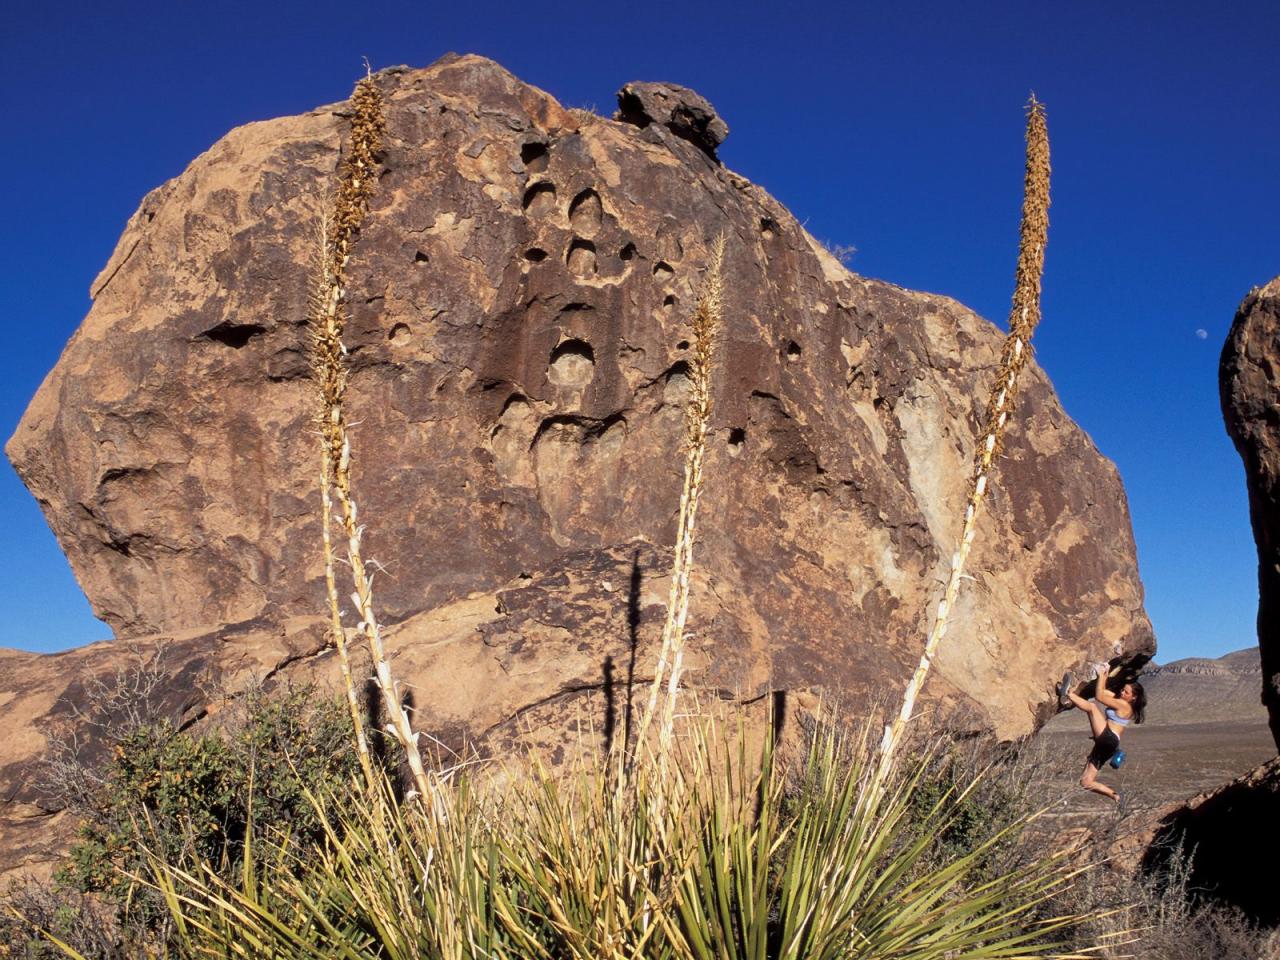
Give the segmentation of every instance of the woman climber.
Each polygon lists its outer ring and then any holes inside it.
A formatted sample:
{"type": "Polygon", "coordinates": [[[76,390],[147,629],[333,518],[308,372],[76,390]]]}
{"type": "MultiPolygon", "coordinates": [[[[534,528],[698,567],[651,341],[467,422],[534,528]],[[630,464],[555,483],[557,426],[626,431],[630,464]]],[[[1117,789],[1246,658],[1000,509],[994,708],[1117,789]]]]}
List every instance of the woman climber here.
{"type": "Polygon", "coordinates": [[[1080,783],[1085,789],[1102,795],[1118,803],[1121,797],[1116,791],[1097,780],[1100,770],[1119,753],[1119,738],[1130,723],[1139,724],[1143,722],[1146,703],[1146,696],[1142,685],[1136,681],[1125,683],[1117,694],[1110,691],[1107,685],[1110,669],[1107,663],[1092,664],[1096,679],[1095,703],[1076,694],[1072,689],[1074,681],[1070,673],[1065,674],[1058,688],[1059,702],[1064,707],[1074,706],[1088,715],[1094,745],[1089,755],[1080,783]]]}

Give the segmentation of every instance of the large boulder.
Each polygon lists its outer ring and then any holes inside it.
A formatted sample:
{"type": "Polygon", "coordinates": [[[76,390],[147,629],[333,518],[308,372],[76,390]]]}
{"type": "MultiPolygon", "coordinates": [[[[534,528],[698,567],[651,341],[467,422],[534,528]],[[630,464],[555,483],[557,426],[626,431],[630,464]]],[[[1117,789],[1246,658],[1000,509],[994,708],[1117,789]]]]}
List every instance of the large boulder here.
{"type": "MultiPolygon", "coordinates": [[[[726,233],[727,316],[714,377],[715,407],[696,555],[689,684],[706,695],[746,702],[779,691],[824,693],[856,712],[898,693],[918,656],[962,514],[974,441],[1001,346],[1000,330],[954,301],[850,274],[765,192],[721,166],[713,150],[728,129],[698,95],[673,85],[630,84],[616,121],[569,109],[481,57],[448,57],[425,69],[379,73],[389,121],[377,193],[353,256],[348,296],[355,479],[369,554],[384,566],[375,593],[422,726],[448,743],[552,726],[580,708],[615,723],[621,686],[646,676],[660,627],[681,482],[689,318],[712,239],[726,233]]],[[[148,645],[178,635],[179,660],[199,660],[226,685],[333,672],[324,642],[316,451],[304,321],[320,211],[343,145],[347,106],[237,128],[144,200],[92,290],[94,306],[33,401],[6,451],[44,511],[97,613],[122,637],[148,645]]],[[[1051,679],[1087,657],[1139,661],[1153,653],[1123,488],[1114,467],[1064,413],[1042,371],[1032,364],[928,698],[967,708],[972,722],[1008,738],[1031,731],[1049,710],[1051,679]]],[[[21,690],[11,671],[0,682],[0,699],[26,744],[0,771],[6,796],[35,803],[28,772],[59,694],[79,670],[99,671],[111,645],[54,658],[23,656],[21,690]]]]}
{"type": "Polygon", "coordinates": [[[1221,403],[1226,427],[1244,463],[1251,518],[1258,555],[1259,604],[1257,626],[1262,672],[1261,696],[1269,714],[1272,735],[1280,749],[1280,412],[1280,276],[1264,286],[1253,290],[1240,305],[1221,356],[1219,375],[1221,403]]]}

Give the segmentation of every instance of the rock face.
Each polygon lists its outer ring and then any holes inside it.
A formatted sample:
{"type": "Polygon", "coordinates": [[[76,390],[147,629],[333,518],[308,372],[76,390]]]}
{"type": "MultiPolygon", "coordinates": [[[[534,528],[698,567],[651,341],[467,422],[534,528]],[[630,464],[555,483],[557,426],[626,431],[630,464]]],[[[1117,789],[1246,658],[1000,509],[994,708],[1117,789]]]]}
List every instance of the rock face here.
{"type": "Polygon", "coordinates": [[[1193,855],[1187,888],[1208,901],[1237,907],[1253,922],[1270,927],[1280,926],[1280,902],[1273,885],[1262,879],[1270,874],[1280,856],[1280,759],[1276,759],[1217,789],[1195,797],[1160,814],[1151,829],[1142,837],[1146,851],[1141,863],[1143,870],[1159,873],[1179,850],[1193,855]]]}
{"type": "Polygon", "coordinates": [[[1252,523],[1259,559],[1259,605],[1257,623],[1262,670],[1262,699],[1268,710],[1272,734],[1280,748],[1280,421],[1275,413],[1280,396],[1280,277],[1251,292],[1240,305],[1221,357],[1219,376],[1222,408],[1227,429],[1244,463],[1252,523]]]}
{"type": "MultiPolygon", "coordinates": [[[[568,109],[480,57],[449,57],[424,70],[391,69],[377,76],[388,106],[384,172],[352,262],[349,337],[355,477],[369,553],[386,567],[374,590],[424,727],[449,742],[547,727],[580,708],[617,723],[621,683],[646,676],[660,626],[681,481],[688,320],[711,240],[727,233],[727,297],[693,594],[690,686],[706,695],[750,701],[774,691],[825,691],[859,707],[900,689],[919,653],[960,518],[975,435],[1002,335],[956,302],[852,275],[814,242],[782,206],[714,159],[727,128],[697,94],[669,85],[630,84],[616,121],[568,109]]],[[[235,130],[143,201],[93,290],[94,306],[32,403],[6,451],[44,510],[98,614],[123,638],[181,637],[182,660],[199,659],[222,685],[334,671],[323,641],[319,528],[304,315],[321,198],[331,182],[345,130],[344,104],[235,130]]],[[[974,721],[1009,737],[1030,731],[1048,708],[1052,678],[1089,656],[1142,661],[1153,652],[1122,486],[1114,468],[1062,411],[1043,372],[1031,366],[951,630],[926,695],[970,708],[974,721]]],[[[24,658],[24,692],[0,679],[0,707],[31,742],[0,769],[6,795],[34,803],[24,776],[60,690],[105,655],[101,646],[55,658],[24,658]]]]}

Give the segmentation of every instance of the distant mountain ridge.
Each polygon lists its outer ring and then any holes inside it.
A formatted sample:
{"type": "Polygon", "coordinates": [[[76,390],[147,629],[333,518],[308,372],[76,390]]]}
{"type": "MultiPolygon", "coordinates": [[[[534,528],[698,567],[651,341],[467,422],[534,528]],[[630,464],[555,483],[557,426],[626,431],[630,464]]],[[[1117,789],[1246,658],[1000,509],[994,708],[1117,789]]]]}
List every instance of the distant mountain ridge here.
{"type": "Polygon", "coordinates": [[[1153,667],[1142,675],[1141,681],[1148,695],[1147,722],[1167,725],[1212,722],[1267,722],[1266,710],[1261,701],[1262,672],[1259,648],[1255,646],[1230,653],[1216,659],[1192,657],[1153,667]]]}
{"type": "Polygon", "coordinates": [[[1232,652],[1216,659],[1194,657],[1181,659],[1165,665],[1153,664],[1150,670],[1146,671],[1145,676],[1188,674],[1222,675],[1229,674],[1261,674],[1260,652],[1258,646],[1232,652]]]}

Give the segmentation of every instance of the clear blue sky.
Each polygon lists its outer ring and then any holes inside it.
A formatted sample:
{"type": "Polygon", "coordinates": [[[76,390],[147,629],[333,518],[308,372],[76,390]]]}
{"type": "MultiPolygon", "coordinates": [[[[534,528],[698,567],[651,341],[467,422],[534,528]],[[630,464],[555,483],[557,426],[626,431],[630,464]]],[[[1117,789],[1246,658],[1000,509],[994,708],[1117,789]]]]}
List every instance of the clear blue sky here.
{"type": "MultiPolygon", "coordinates": [[[[486,54],[567,104],[611,112],[616,89],[628,80],[669,80],[693,87],[713,101],[732,129],[721,153],[726,164],[772,191],[822,241],[857,246],[852,268],[905,286],[948,294],[1003,324],[1011,289],[1022,159],[1022,105],[1031,89],[1048,105],[1055,191],[1038,354],[1071,414],[1119,466],[1129,492],[1147,597],[1163,660],[1227,652],[1254,643],[1255,565],[1241,466],[1222,428],[1216,385],[1217,358],[1236,306],[1250,288],[1280,273],[1279,5],[1275,3],[696,3],[330,3],[81,3],[10,4],[0,42],[4,119],[0,174],[6,216],[0,236],[0,313],[8,348],[0,356],[0,428],[6,438],[88,307],[87,289],[140,199],[234,126],[345,98],[367,55],[375,66],[424,65],[448,50],[486,54]]],[[[0,469],[0,546],[8,561],[0,605],[0,645],[54,650],[104,638],[35,504],[6,463],[0,469]]]]}

